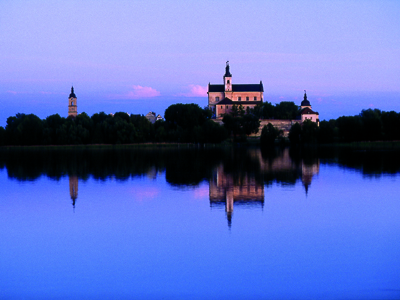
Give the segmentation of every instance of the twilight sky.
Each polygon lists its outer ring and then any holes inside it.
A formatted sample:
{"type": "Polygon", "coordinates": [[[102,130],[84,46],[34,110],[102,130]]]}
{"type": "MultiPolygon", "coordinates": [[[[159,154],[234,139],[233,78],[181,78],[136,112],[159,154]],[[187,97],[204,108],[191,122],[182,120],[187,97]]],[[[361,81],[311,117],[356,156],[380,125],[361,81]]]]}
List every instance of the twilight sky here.
{"type": "Polygon", "coordinates": [[[207,105],[207,83],[221,83],[226,60],[230,61],[233,83],[257,83],[262,79],[264,86],[264,99],[271,102],[294,101],[299,105],[305,88],[314,110],[318,111],[322,119],[336,118],[342,115],[354,115],[369,107],[400,112],[400,0],[324,1],[313,0],[295,1],[234,1],[196,1],[184,0],[115,1],[99,0],[94,1],[0,0],[0,93],[1,99],[0,126],[5,126],[7,117],[20,113],[33,113],[42,118],[57,113],[67,117],[68,95],[73,84],[78,100],[78,112],[94,113],[102,111],[109,113],[119,111],[144,114],[154,111],[163,115],[166,108],[173,103],[197,103],[203,107],[207,105]]]}

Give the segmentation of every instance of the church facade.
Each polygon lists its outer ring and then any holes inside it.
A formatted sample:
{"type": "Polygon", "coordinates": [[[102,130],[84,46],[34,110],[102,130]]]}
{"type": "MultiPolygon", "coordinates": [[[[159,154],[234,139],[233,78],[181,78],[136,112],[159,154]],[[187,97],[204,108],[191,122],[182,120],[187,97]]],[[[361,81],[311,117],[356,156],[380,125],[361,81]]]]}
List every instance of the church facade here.
{"type": "Polygon", "coordinates": [[[232,84],[232,75],[230,71],[229,61],[226,65],[225,75],[223,77],[224,84],[208,84],[208,107],[213,113],[213,117],[218,118],[222,117],[223,114],[231,112],[233,105],[239,106],[241,105],[246,110],[249,108],[253,108],[257,105],[263,103],[263,85],[261,80],[259,84],[232,84]]]}

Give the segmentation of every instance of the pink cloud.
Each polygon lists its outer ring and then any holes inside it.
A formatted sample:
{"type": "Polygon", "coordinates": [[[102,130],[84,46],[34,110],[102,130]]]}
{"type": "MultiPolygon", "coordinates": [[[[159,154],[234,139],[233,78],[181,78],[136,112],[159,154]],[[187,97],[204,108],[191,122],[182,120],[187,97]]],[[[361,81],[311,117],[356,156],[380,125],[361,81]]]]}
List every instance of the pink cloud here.
{"type": "Polygon", "coordinates": [[[200,199],[202,200],[206,198],[208,199],[209,195],[209,187],[207,186],[203,186],[205,187],[200,187],[195,189],[194,194],[194,198],[196,199],[200,199]]]}
{"type": "Polygon", "coordinates": [[[19,91],[8,90],[7,92],[6,90],[6,93],[13,94],[13,95],[22,94],[29,94],[29,92],[21,91],[23,92],[19,91]]]}
{"type": "Polygon", "coordinates": [[[190,84],[189,86],[189,90],[191,90],[187,93],[181,93],[174,96],[192,97],[206,97],[207,95],[207,87],[205,87],[198,85],[190,84]]]}
{"type": "Polygon", "coordinates": [[[160,191],[158,189],[154,188],[153,189],[139,190],[140,191],[135,190],[133,191],[132,189],[131,193],[135,195],[136,200],[141,201],[145,200],[149,200],[153,199],[159,195],[160,193],[160,191]]]}
{"type": "Polygon", "coordinates": [[[151,87],[146,87],[138,85],[133,85],[132,88],[134,89],[124,94],[122,94],[112,95],[111,98],[122,99],[135,99],[150,98],[160,96],[160,92],[155,89],[151,87]]]}

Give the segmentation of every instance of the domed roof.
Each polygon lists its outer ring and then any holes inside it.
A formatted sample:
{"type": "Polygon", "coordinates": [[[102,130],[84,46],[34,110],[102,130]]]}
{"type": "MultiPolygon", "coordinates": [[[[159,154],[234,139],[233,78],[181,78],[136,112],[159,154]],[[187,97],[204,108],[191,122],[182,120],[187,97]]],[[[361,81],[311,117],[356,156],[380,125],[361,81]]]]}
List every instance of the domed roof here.
{"type": "Polygon", "coordinates": [[[310,102],[307,100],[307,98],[306,91],[305,91],[304,96],[304,100],[301,102],[301,106],[311,106],[310,102]]]}

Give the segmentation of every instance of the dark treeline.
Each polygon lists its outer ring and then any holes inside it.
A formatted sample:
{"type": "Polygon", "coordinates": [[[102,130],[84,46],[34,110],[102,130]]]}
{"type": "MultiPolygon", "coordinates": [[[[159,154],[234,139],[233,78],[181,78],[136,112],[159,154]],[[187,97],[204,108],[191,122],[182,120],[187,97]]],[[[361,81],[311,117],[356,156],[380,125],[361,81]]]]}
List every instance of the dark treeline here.
{"type": "Polygon", "coordinates": [[[265,119],[294,120],[298,118],[299,114],[299,107],[294,102],[284,101],[274,105],[269,102],[265,102],[259,105],[254,108],[254,114],[261,119],[265,119]]]}
{"type": "Polygon", "coordinates": [[[292,144],[311,143],[342,143],[366,141],[389,141],[400,140],[400,113],[392,111],[388,112],[382,111],[378,109],[361,110],[363,111],[358,115],[354,116],[343,116],[338,118],[320,122],[320,126],[310,121],[306,121],[301,125],[296,123],[292,127],[289,133],[289,139],[292,144]]]}
{"type": "Polygon", "coordinates": [[[212,180],[217,168],[222,168],[224,174],[232,177],[235,185],[240,186],[244,178],[252,179],[259,184],[271,185],[275,182],[293,185],[302,177],[302,169],[304,165],[314,165],[319,161],[324,164],[333,164],[354,169],[366,175],[377,176],[384,174],[395,174],[400,172],[400,156],[398,151],[358,152],[346,149],[318,149],[308,150],[292,148],[289,152],[289,162],[284,164],[292,166],[284,169],[279,167],[279,162],[277,169],[272,168],[273,163],[282,161],[284,150],[274,149],[265,150],[260,153],[258,149],[235,148],[231,147],[202,148],[175,147],[135,149],[131,147],[124,148],[116,147],[105,149],[98,149],[86,148],[70,150],[55,148],[46,150],[33,148],[20,148],[9,150],[0,150],[0,169],[6,168],[8,177],[20,181],[32,181],[44,176],[57,181],[66,176],[76,176],[81,180],[86,180],[91,177],[97,180],[105,180],[112,178],[122,181],[138,176],[153,176],[160,172],[165,172],[166,179],[169,184],[179,186],[192,186],[197,185],[204,181],[212,180]]]}
{"type": "Polygon", "coordinates": [[[50,116],[43,120],[32,114],[19,114],[8,118],[6,128],[0,127],[0,145],[66,145],[89,144],[125,144],[149,142],[181,142],[204,143],[219,143],[227,138],[228,132],[224,127],[210,120],[211,112],[207,109],[203,109],[195,104],[177,104],[169,106],[165,113],[165,121],[157,121],[154,125],[142,115],[129,115],[120,111],[112,115],[108,115],[103,112],[94,114],[90,117],[85,113],[81,113],[75,118],[64,118],[56,114],[50,116]]]}

